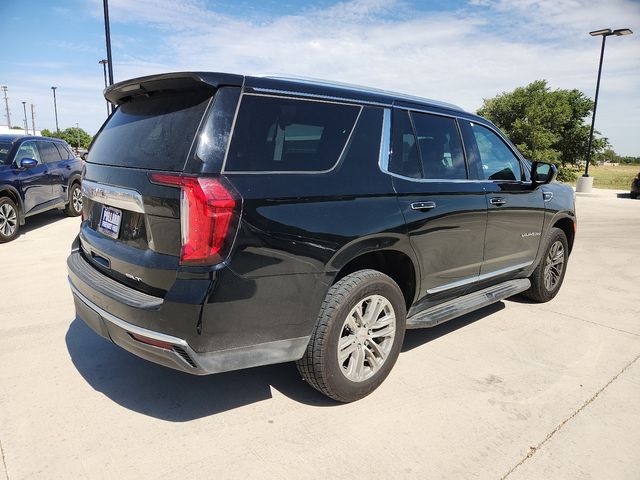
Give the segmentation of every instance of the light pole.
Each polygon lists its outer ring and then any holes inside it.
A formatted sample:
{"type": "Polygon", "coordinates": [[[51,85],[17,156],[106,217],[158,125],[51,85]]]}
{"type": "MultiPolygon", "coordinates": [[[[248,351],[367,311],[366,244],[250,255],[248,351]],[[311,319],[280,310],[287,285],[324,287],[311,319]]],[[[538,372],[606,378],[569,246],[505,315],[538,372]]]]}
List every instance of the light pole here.
{"type": "Polygon", "coordinates": [[[602,42],[600,56],[594,104],[587,151],[585,172],[583,176],[579,178],[576,187],[576,191],[581,192],[590,192],[593,184],[593,178],[589,176],[589,167],[591,160],[591,153],[594,129],[601,76],[604,53],[606,38],[613,35],[616,36],[629,35],[633,33],[630,29],[626,28],[617,29],[613,30],[608,28],[589,32],[590,36],[602,36],[602,42]]]}
{"type": "MultiPolygon", "coordinates": [[[[107,69],[106,65],[110,62],[106,59],[99,60],[99,64],[102,64],[103,66],[104,79],[105,89],[106,89],[108,85],[107,82],[107,69]]],[[[107,111],[107,116],[109,116],[110,112],[110,105],[109,101],[105,99],[106,103],[107,111]]]]}
{"type": "Polygon", "coordinates": [[[28,127],[27,116],[26,105],[26,101],[22,101],[23,108],[24,114],[24,126],[25,134],[28,134],[28,127]]]}
{"type": "Polygon", "coordinates": [[[56,92],[56,89],[59,87],[52,86],[51,88],[53,92],[54,106],[55,120],[56,126],[56,130],[59,134],[58,118],[57,109],[56,92]]]}
{"type": "Polygon", "coordinates": [[[106,42],[107,56],[109,79],[109,85],[113,85],[113,72],[112,65],[113,65],[111,49],[110,30],[109,13],[108,4],[108,0],[103,0],[104,17],[105,27],[105,36],[106,42]]]}
{"type": "Polygon", "coordinates": [[[7,94],[8,87],[6,85],[2,85],[1,87],[3,91],[4,95],[5,107],[6,111],[7,123],[8,128],[11,128],[10,113],[7,94]]]}
{"type": "Polygon", "coordinates": [[[79,155],[80,143],[80,138],[79,125],[80,124],[76,123],[77,133],[77,152],[79,155]]]}

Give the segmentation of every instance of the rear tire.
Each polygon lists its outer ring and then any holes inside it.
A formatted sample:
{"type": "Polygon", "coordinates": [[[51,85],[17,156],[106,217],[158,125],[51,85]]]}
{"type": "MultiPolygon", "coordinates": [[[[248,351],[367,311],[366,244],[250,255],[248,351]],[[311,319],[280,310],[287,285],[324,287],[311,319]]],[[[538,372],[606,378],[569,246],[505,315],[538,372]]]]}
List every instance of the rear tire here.
{"type": "Polygon", "coordinates": [[[82,194],[80,186],[78,183],[73,183],[70,189],[68,199],[69,197],[69,201],[65,209],[65,214],[72,217],[79,216],[82,212],[82,194]]]}
{"type": "Polygon", "coordinates": [[[545,245],[544,254],[538,265],[529,278],[531,282],[531,287],[522,294],[536,302],[542,303],[547,302],[554,298],[557,294],[562,284],[565,275],[568,258],[568,244],[565,233],[561,229],[553,227],[545,245]]]}
{"type": "Polygon", "coordinates": [[[10,199],[6,197],[0,197],[0,243],[3,243],[11,241],[17,237],[19,229],[19,218],[18,209],[15,203],[10,199]]]}
{"type": "Polygon", "coordinates": [[[331,287],[322,305],[316,325],[303,358],[296,362],[301,375],[311,386],[332,399],[342,402],[350,402],[360,399],[374,391],[385,379],[398,358],[405,334],[406,307],[404,297],[399,287],[390,277],[374,270],[361,270],[343,277],[331,287]]]}

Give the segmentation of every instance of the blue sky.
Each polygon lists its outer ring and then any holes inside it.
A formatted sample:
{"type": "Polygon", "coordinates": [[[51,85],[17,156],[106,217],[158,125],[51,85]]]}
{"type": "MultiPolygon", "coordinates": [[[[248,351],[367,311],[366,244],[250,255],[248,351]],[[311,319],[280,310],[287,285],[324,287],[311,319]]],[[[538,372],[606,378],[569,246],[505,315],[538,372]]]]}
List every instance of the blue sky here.
{"type": "MultiPolygon", "coordinates": [[[[633,36],[608,38],[596,129],[609,138],[617,153],[640,156],[640,2],[628,0],[484,0],[419,2],[407,0],[295,1],[111,0],[110,7],[115,81],[158,72],[182,70],[207,70],[240,73],[287,73],[355,83],[445,100],[475,112],[484,99],[539,79],[547,79],[551,88],[578,88],[593,97],[600,41],[586,34],[590,29],[628,27],[636,32],[633,36]]],[[[93,134],[105,118],[102,66],[97,61],[106,57],[101,0],[11,0],[0,3],[0,84],[8,86],[12,124],[23,125],[22,101],[36,104],[36,128],[55,128],[51,86],[57,86],[59,124],[62,129],[77,123],[93,134]]],[[[3,108],[0,124],[7,124],[3,108]]]]}

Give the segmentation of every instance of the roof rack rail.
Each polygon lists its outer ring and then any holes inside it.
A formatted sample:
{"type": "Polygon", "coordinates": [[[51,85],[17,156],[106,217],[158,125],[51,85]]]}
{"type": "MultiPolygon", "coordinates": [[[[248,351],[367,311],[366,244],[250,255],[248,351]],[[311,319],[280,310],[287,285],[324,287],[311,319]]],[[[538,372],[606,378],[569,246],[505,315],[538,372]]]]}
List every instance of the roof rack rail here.
{"type": "Polygon", "coordinates": [[[337,87],[357,92],[381,95],[385,95],[409,102],[428,103],[450,109],[464,111],[461,107],[450,103],[418,96],[410,95],[387,90],[368,87],[360,85],[309,77],[301,76],[274,74],[255,75],[264,78],[276,80],[292,81],[312,85],[320,86],[337,87]]]}

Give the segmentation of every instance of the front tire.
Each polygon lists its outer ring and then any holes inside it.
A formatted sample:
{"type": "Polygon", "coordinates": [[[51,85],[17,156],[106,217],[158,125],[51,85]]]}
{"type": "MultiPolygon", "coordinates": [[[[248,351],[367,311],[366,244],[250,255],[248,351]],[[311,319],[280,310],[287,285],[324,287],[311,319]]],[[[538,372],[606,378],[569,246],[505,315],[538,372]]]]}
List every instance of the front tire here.
{"type": "Polygon", "coordinates": [[[544,255],[536,268],[529,278],[531,282],[531,288],[523,293],[525,296],[536,302],[542,303],[547,302],[554,298],[557,294],[562,284],[565,275],[569,252],[567,239],[565,234],[561,229],[553,227],[551,230],[545,246],[544,255]]]}
{"type": "Polygon", "coordinates": [[[360,399],[374,391],[384,380],[397,360],[404,338],[406,314],[405,300],[399,287],[390,277],[374,270],[360,270],[342,278],[331,287],[322,305],[318,320],[303,358],[297,361],[298,370],[304,379],[313,387],[327,396],[341,402],[350,402],[360,399]]]}
{"type": "Polygon", "coordinates": [[[73,183],[70,189],[69,194],[69,201],[65,209],[65,214],[72,217],[79,216],[82,212],[82,192],[79,183],[73,183]]]}
{"type": "Polygon", "coordinates": [[[6,197],[0,197],[0,243],[9,242],[17,237],[19,229],[19,220],[18,209],[15,203],[10,199],[6,197]]]}

